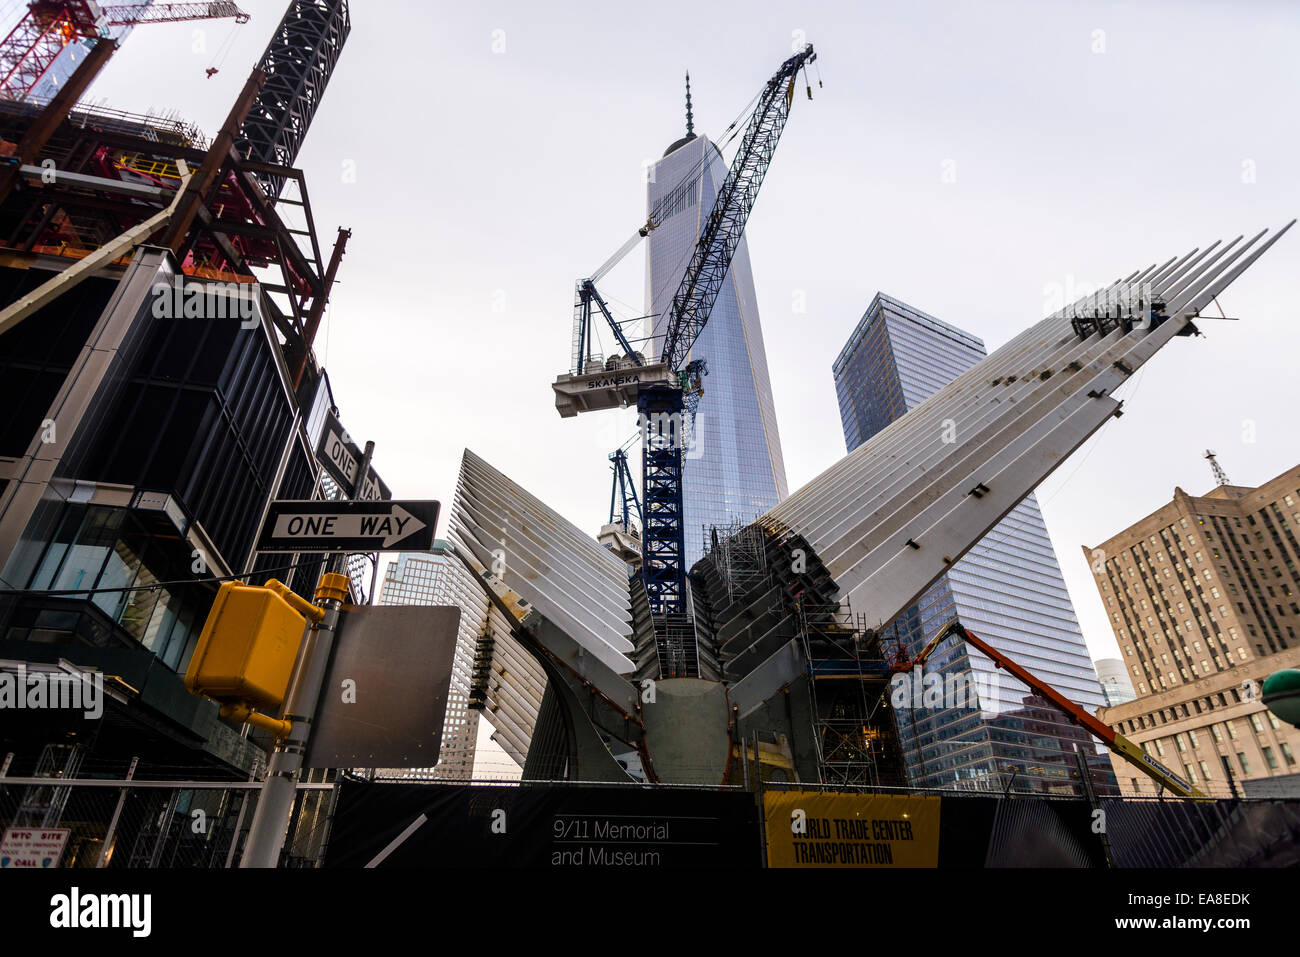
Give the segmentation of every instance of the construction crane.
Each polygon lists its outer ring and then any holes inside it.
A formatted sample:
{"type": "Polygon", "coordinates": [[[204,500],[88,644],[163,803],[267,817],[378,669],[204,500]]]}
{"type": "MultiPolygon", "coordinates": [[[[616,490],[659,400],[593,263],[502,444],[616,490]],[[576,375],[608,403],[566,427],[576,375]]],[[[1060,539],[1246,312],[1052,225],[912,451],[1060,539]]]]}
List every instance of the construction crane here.
{"type": "Polygon", "coordinates": [[[994,662],[995,666],[1006,671],[1065,713],[1073,723],[1081,726],[1128,763],[1153,780],[1159,788],[1178,797],[1203,798],[1207,796],[1188,781],[1148,755],[1140,746],[1111,728],[986,642],[966,629],[958,620],[954,619],[942,628],[914,658],[894,664],[889,670],[896,673],[905,673],[924,663],[943,640],[954,635],[977,649],[994,662]]]}
{"type": "Polygon", "coordinates": [[[113,4],[102,6],[90,0],[32,0],[24,17],[0,45],[0,97],[17,100],[26,98],[45,75],[66,46],[80,39],[99,38],[107,28],[157,23],[230,18],[241,24],[249,21],[250,16],[232,2],[148,3],[113,4]]]}
{"type": "MultiPolygon", "coordinates": [[[[707,369],[704,359],[688,359],[692,348],[706,324],[729,269],[749,215],[789,115],[797,73],[817,58],[810,44],[784,62],[761,90],[747,127],[668,311],[663,342],[657,362],[649,362],[631,345],[590,280],[579,281],[576,306],[574,373],[560,376],[553,385],[558,412],[565,417],[592,410],[624,407],[637,403],[643,446],[642,499],[642,574],[652,614],[664,621],[686,615],[682,489],[683,450],[707,369]],[[586,367],[593,306],[605,317],[624,352],[594,371],[586,367]]],[[[656,225],[654,214],[596,275],[602,275],[656,225]]]]}
{"type": "Polygon", "coordinates": [[[609,517],[608,521],[602,528],[597,540],[634,568],[639,568],[642,559],[641,550],[641,527],[643,516],[634,481],[628,464],[625,450],[621,447],[609,455],[613,473],[609,517]]]}
{"type": "Polygon", "coordinates": [[[1216,487],[1229,485],[1230,481],[1225,471],[1218,462],[1216,453],[1211,450],[1206,450],[1204,458],[1210,462],[1216,484],[1216,487]]]}

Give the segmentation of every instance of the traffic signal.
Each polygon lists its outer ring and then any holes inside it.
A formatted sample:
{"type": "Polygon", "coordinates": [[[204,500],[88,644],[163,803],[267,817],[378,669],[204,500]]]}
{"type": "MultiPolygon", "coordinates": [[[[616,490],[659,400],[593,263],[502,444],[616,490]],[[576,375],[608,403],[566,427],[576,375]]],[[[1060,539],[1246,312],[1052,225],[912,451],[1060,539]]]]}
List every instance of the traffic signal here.
{"type": "Polygon", "coordinates": [[[191,692],[225,703],[240,703],[273,714],[284,698],[307,621],[302,611],[316,620],[319,610],[273,580],[263,587],[227,581],[220,587],[187,670],[184,683],[191,692]]]}

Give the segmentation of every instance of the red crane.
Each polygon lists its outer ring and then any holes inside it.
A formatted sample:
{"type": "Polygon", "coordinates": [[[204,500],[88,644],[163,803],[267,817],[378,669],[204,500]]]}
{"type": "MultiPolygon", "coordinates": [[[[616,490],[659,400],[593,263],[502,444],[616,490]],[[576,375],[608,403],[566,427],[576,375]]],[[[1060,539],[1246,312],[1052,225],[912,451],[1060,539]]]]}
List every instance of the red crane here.
{"type": "Polygon", "coordinates": [[[28,6],[28,13],[0,44],[0,98],[22,100],[31,92],[67,45],[79,39],[99,37],[105,28],[151,23],[233,18],[239,23],[246,23],[251,17],[231,1],[150,4],[145,2],[101,6],[91,0],[33,0],[28,6]]]}

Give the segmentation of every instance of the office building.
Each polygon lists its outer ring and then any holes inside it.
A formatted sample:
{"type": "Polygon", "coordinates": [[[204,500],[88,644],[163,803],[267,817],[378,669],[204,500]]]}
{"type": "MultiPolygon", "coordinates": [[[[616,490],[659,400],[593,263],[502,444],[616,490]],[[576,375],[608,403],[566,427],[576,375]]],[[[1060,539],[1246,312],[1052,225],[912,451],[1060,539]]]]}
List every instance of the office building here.
{"type": "MultiPolygon", "coordinates": [[[[1031,493],[896,619],[889,630],[903,655],[915,655],[953,617],[1089,711],[1104,704],[1096,673],[1089,658],[1037,502],[1031,493]]],[[[900,708],[896,715],[909,774],[916,785],[1002,791],[1008,787],[1051,793],[1077,793],[1078,752],[1110,782],[1096,745],[1062,713],[1001,672],[977,652],[952,637],[944,641],[926,664],[926,671],[976,689],[979,705],[944,700],[945,706],[900,708]]],[[[877,294],[834,364],[833,370],[847,447],[852,451],[986,357],[983,341],[889,296],[877,294]]],[[[949,443],[965,440],[955,432],[962,426],[954,419],[939,423],[937,428],[953,430],[949,443]]]]}
{"type": "MultiPolygon", "coordinates": [[[[299,208],[309,228],[290,228],[255,182],[254,171],[304,182],[290,150],[250,171],[241,154],[210,142],[189,123],[73,105],[71,98],[46,105],[0,101],[0,138],[15,161],[0,171],[0,218],[7,238],[0,259],[0,553],[0,668],[13,672],[66,671],[104,685],[103,712],[95,716],[47,707],[0,721],[0,754],[12,754],[9,775],[121,776],[137,758],[137,777],[194,776],[245,781],[265,760],[269,737],[219,718],[216,703],[189,694],[182,679],[221,581],[276,578],[311,597],[323,567],[323,556],[258,552],[257,536],[271,499],[309,499],[320,495],[322,469],[314,454],[326,414],[335,404],[327,377],[313,355],[309,316],[323,308],[329,289],[314,227],[305,192],[299,208]],[[50,190],[30,170],[43,156],[82,173],[50,190]],[[185,174],[203,167],[220,186],[209,190],[185,174]]],[[[104,822],[93,808],[58,807],[44,787],[20,796],[23,824],[74,820],[78,841],[98,841],[104,822]]],[[[283,79],[286,48],[295,49],[294,68],[311,68],[325,46],[308,46],[306,29],[272,42],[279,54],[261,64],[267,84],[283,79]]],[[[263,114],[306,134],[305,118],[287,101],[263,114]]],[[[84,60],[64,89],[75,91],[99,61],[84,60]]],[[[146,842],[145,835],[119,832],[118,840],[146,842]]]]}
{"type": "MultiPolygon", "coordinates": [[[[1259,699],[1259,686],[1276,670],[1300,667],[1300,542],[1300,467],[1295,467],[1256,488],[1228,484],[1225,479],[1205,496],[1193,496],[1176,487],[1172,501],[1099,545],[1084,548],[1137,698],[1099,712],[1099,717],[1206,792],[1226,796],[1235,784],[1241,793],[1276,793],[1278,780],[1299,773],[1300,731],[1276,720],[1259,699]]],[[[1152,783],[1116,765],[1116,772],[1125,793],[1154,793],[1152,783]]]]}
{"type": "MultiPolygon", "coordinates": [[[[705,359],[709,368],[684,467],[684,520],[686,568],[702,556],[707,529],[748,523],[787,496],[786,479],[746,238],[742,235],[726,279],[704,329],[690,352],[690,359],[705,359]]],[[[656,353],[661,348],[668,311],[728,167],[712,141],[693,132],[688,86],[687,135],[671,144],[649,171],[648,214],[657,224],[647,239],[646,310],[656,353]]]]}

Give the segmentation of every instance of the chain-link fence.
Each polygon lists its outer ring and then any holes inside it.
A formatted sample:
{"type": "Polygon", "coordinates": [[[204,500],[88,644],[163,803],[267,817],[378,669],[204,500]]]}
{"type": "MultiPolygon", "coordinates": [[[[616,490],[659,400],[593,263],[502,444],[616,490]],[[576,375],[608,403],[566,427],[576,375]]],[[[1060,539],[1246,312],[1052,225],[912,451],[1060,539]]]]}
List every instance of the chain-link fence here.
{"type": "MultiPolygon", "coordinates": [[[[0,776],[0,833],[12,827],[68,832],[58,866],[69,868],[225,868],[238,866],[262,784],[260,780],[238,782],[191,779],[83,778],[0,776]]],[[[337,789],[331,774],[317,773],[319,780],[300,782],[280,865],[286,867],[318,867],[324,857],[337,789]]]]}

